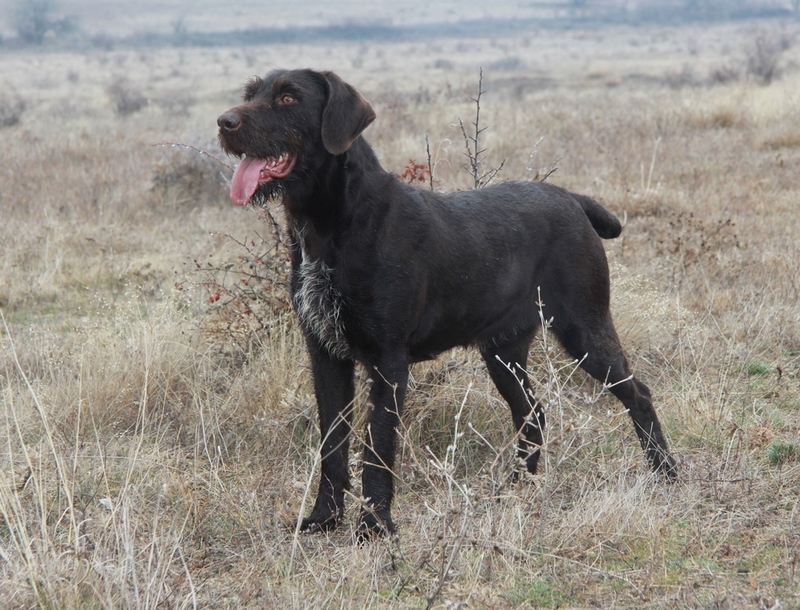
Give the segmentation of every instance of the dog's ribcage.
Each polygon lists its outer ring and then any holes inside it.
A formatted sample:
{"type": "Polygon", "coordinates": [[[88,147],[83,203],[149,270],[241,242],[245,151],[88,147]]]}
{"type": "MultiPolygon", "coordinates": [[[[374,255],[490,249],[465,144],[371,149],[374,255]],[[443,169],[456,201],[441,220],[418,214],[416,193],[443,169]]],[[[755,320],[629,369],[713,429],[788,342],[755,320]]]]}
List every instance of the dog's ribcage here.
{"type": "Polygon", "coordinates": [[[304,251],[303,258],[298,271],[297,289],[293,296],[293,301],[301,324],[305,331],[313,335],[320,341],[321,345],[333,355],[340,358],[350,357],[351,353],[345,337],[342,316],[343,299],[341,294],[334,284],[332,269],[320,259],[309,259],[304,251]]]}

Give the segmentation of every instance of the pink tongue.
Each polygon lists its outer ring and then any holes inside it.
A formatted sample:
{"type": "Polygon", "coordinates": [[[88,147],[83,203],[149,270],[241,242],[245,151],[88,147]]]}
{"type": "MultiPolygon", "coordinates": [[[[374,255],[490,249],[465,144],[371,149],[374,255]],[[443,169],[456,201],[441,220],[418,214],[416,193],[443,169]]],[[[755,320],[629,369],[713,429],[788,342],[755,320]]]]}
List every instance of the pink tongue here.
{"type": "Polygon", "coordinates": [[[245,157],[235,171],[232,180],[230,190],[230,197],[233,203],[241,206],[247,204],[254,193],[259,183],[260,173],[266,166],[268,161],[264,159],[253,158],[245,156],[245,157]]]}

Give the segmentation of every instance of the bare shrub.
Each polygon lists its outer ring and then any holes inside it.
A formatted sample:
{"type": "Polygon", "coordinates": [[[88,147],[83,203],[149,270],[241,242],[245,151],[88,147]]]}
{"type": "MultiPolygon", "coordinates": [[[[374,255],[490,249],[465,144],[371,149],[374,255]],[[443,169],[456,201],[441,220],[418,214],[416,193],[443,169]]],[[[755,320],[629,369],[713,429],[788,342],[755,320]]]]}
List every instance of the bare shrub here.
{"type": "Polygon", "coordinates": [[[155,105],[171,115],[179,115],[184,116],[188,115],[190,110],[197,102],[197,98],[189,92],[181,90],[179,91],[170,91],[163,94],[153,101],[155,105]]]}
{"type": "Polygon", "coordinates": [[[779,64],[783,54],[791,45],[791,39],[786,36],[777,37],[761,34],[756,39],[746,58],[747,74],[753,77],[764,85],[768,85],[776,78],[780,76],[779,64]]]}
{"type": "Polygon", "coordinates": [[[483,88],[483,70],[481,69],[479,74],[478,89],[476,97],[472,99],[476,106],[475,119],[471,124],[473,128],[468,133],[463,121],[458,119],[466,149],[465,154],[468,160],[465,168],[473,180],[473,188],[479,188],[489,185],[506,164],[504,159],[499,166],[485,170],[484,165],[486,148],[481,148],[482,144],[480,141],[481,135],[487,128],[481,126],[481,95],[486,92],[483,88]]]}
{"type": "Polygon", "coordinates": [[[701,112],[696,115],[689,114],[684,118],[686,126],[696,130],[710,129],[714,130],[739,128],[744,127],[747,123],[747,119],[743,115],[739,109],[718,107],[710,111],[701,112]]]}
{"type": "Polygon", "coordinates": [[[741,116],[733,110],[729,109],[721,109],[710,114],[709,121],[710,127],[717,129],[726,129],[738,126],[742,121],[741,116]]]}
{"type": "Polygon", "coordinates": [[[686,213],[680,212],[670,214],[669,229],[657,242],[657,248],[662,259],[672,265],[673,280],[679,283],[687,277],[694,276],[699,267],[701,276],[723,251],[732,248],[741,248],[735,224],[730,218],[720,219],[715,222],[700,218],[692,212],[686,213]]]}
{"type": "Polygon", "coordinates": [[[726,64],[712,69],[709,74],[708,83],[714,85],[720,85],[739,81],[742,75],[742,72],[739,68],[732,64],[726,64]]]}
{"type": "Polygon", "coordinates": [[[289,257],[283,228],[265,203],[258,210],[258,225],[268,227],[268,234],[256,232],[242,240],[230,235],[224,235],[239,252],[232,260],[193,262],[193,267],[183,281],[176,282],[176,289],[183,292],[191,288],[198,289],[207,301],[207,306],[200,325],[205,335],[211,339],[219,351],[240,358],[259,351],[264,341],[272,337],[275,332],[282,332],[291,312],[291,303],[288,291],[289,257]]]}
{"type": "Polygon", "coordinates": [[[494,71],[513,71],[523,69],[523,63],[519,56],[508,56],[490,63],[488,67],[494,71]]]}
{"type": "Polygon", "coordinates": [[[0,127],[10,127],[18,124],[21,120],[22,115],[26,108],[26,102],[17,96],[0,96],[0,127]]]}
{"type": "Polygon", "coordinates": [[[107,88],[106,90],[115,113],[120,116],[128,116],[141,110],[148,105],[148,99],[141,91],[133,87],[129,81],[123,77],[115,79],[107,88]]]}
{"type": "MultiPolygon", "coordinates": [[[[265,339],[270,337],[277,326],[285,326],[284,316],[290,309],[288,290],[289,261],[284,228],[273,212],[274,202],[260,200],[247,209],[259,214],[254,226],[267,228],[263,234],[257,230],[243,238],[222,234],[231,252],[217,260],[193,260],[190,268],[175,283],[175,288],[188,297],[199,294],[205,303],[198,323],[204,335],[212,340],[218,350],[239,359],[258,350],[265,339]]],[[[204,203],[216,205],[227,199],[227,186],[222,172],[231,168],[217,157],[218,145],[196,146],[163,142],[164,150],[162,158],[155,166],[151,180],[151,195],[158,204],[195,207],[204,203]]]]}
{"type": "Polygon", "coordinates": [[[226,188],[222,173],[226,165],[213,154],[208,152],[202,147],[166,143],[160,160],[155,164],[151,178],[151,193],[159,203],[169,203],[175,205],[188,205],[193,206],[204,203],[217,204],[225,198],[226,188]]]}
{"type": "Polygon", "coordinates": [[[800,132],[793,130],[792,130],[779,133],[765,140],[762,146],[763,150],[778,151],[784,149],[795,149],[800,148],[800,132]]]}
{"type": "Polygon", "coordinates": [[[685,65],[678,71],[669,71],[664,77],[664,81],[670,88],[677,89],[684,87],[697,85],[698,81],[693,69],[689,65],[685,65]]]}

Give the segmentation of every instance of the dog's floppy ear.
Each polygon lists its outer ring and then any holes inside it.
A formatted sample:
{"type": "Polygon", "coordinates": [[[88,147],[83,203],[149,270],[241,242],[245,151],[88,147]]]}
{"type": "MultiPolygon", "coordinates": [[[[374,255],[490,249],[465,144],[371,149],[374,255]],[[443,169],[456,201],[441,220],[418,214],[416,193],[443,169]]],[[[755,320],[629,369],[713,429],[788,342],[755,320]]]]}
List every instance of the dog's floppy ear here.
{"type": "Polygon", "coordinates": [[[362,132],[376,117],[374,110],[355,88],[345,82],[335,74],[331,72],[324,72],[323,75],[327,84],[327,98],[322,117],[321,133],[323,145],[331,154],[340,155],[349,149],[355,140],[362,132]]]}

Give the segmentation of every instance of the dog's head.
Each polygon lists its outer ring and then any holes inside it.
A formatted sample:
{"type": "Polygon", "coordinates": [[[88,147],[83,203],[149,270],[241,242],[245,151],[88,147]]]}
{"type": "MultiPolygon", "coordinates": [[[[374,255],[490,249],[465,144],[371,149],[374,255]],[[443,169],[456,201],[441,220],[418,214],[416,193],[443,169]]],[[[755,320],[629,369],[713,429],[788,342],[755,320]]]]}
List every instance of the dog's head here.
{"type": "Polygon", "coordinates": [[[344,154],[375,117],[375,112],[367,101],[350,85],[331,72],[317,72],[309,70],[278,70],[262,78],[254,78],[246,84],[242,104],[230,109],[218,118],[220,144],[226,152],[242,158],[231,182],[231,200],[238,205],[246,205],[256,194],[269,198],[288,186],[297,177],[306,177],[324,163],[326,156],[344,154]]]}

